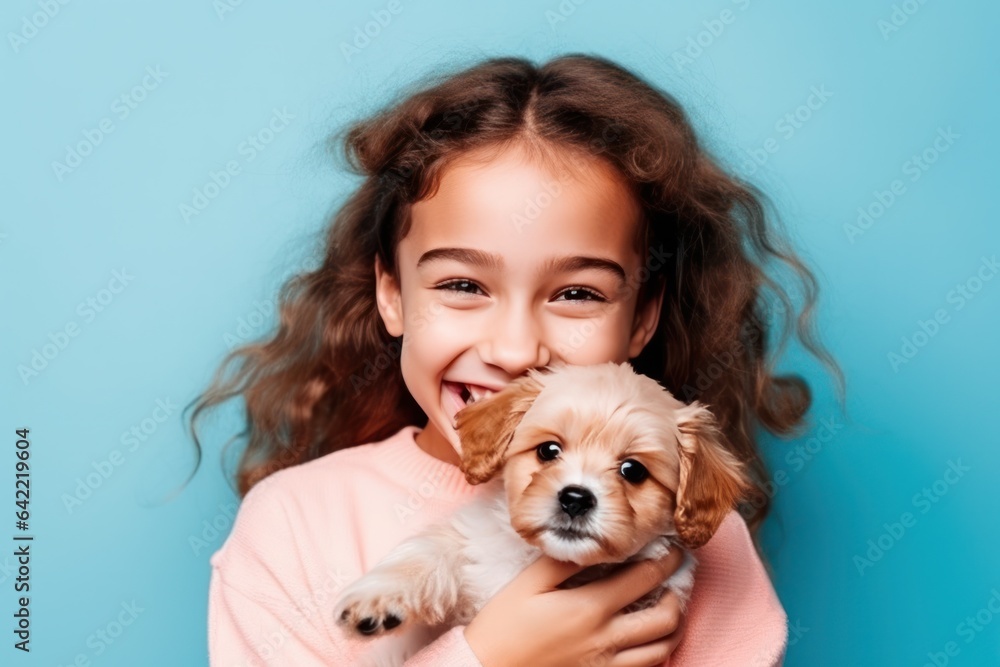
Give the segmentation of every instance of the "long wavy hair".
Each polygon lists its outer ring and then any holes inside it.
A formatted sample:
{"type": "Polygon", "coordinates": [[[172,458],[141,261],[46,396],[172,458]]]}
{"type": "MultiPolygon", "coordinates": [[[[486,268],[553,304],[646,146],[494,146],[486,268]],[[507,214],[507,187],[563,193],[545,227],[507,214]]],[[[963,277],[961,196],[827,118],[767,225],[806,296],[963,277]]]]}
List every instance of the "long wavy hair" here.
{"type": "Polygon", "coordinates": [[[377,255],[390,274],[398,276],[394,250],[409,228],[409,206],[433,194],[444,167],[470,149],[523,143],[553,151],[583,151],[615,167],[641,201],[643,216],[640,233],[647,252],[657,248],[667,261],[651,262],[639,294],[639,305],[666,289],[656,333],[631,365],[687,402],[696,399],[708,405],[718,419],[731,451],[747,464],[757,486],[740,508],[758,547],[757,529],[769,510],[768,472],[757,446],[757,426],[783,436],[799,434],[812,399],[808,384],[798,375],[775,375],[774,366],[793,328],[806,349],[835,373],[841,402],[845,391],[843,372],[817,339],[812,320],[818,289],[815,277],[769,225],[765,197],[756,187],[724,171],[700,144],[680,104],[670,95],[608,59],[572,53],[540,65],[515,57],[489,59],[461,71],[432,75],[373,116],[343,127],[328,143],[364,181],[330,220],[320,267],[294,275],[279,289],[279,326],[266,339],[236,347],[224,359],[207,390],[189,404],[191,433],[201,461],[196,423],[201,413],[241,394],[245,403],[246,427],[238,436],[248,439],[234,475],[240,498],[268,474],[342,449],[386,438],[408,424],[424,425],[426,416],[404,386],[399,363],[401,339],[389,336],[376,309],[374,261],[377,255]],[[803,288],[804,306],[797,315],[787,291],[764,270],[772,259],[790,266],[803,288]],[[773,343],[775,320],[782,331],[776,350],[773,343]]]}

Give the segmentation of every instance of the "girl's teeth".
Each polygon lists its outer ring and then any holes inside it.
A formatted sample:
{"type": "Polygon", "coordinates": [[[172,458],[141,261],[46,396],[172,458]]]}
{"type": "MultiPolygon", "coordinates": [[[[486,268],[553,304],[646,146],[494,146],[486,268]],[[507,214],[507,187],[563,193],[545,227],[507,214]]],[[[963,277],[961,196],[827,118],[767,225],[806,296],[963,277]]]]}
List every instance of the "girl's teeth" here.
{"type": "Polygon", "coordinates": [[[474,403],[484,398],[487,398],[496,393],[491,390],[479,387],[465,385],[466,393],[470,394],[466,401],[467,405],[474,403]]]}

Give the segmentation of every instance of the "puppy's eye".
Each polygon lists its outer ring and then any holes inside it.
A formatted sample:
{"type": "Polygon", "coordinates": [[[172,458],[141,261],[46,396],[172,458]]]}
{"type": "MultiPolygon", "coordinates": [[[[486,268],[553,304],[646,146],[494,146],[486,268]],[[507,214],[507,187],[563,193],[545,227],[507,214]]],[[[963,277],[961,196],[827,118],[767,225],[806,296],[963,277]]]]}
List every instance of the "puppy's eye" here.
{"type": "Polygon", "coordinates": [[[540,444],[536,449],[536,451],[539,459],[543,461],[549,461],[557,458],[561,450],[561,448],[558,443],[550,441],[540,444]]]}
{"type": "Polygon", "coordinates": [[[649,473],[647,469],[640,463],[634,460],[630,459],[623,462],[620,468],[620,473],[625,479],[631,483],[636,484],[640,483],[648,477],[649,473]]]}

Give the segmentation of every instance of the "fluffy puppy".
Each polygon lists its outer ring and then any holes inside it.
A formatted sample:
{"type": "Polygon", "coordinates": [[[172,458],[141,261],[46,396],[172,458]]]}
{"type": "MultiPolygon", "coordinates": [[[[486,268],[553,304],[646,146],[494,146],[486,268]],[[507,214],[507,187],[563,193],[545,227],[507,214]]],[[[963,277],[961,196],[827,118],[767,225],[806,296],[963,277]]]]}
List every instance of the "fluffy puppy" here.
{"type": "Polygon", "coordinates": [[[663,584],[624,609],[626,613],[656,604],[665,589],[675,590],[684,606],[690,597],[696,560],[690,552],[707,542],[750,484],[741,463],[727,450],[712,413],[698,401],[686,406],[654,380],[635,372],[628,363],[608,363],[589,366],[558,365],[528,372],[496,394],[468,405],[455,416],[464,474],[471,484],[488,483],[479,496],[447,518],[401,543],[367,573],[346,588],[334,610],[336,622],[350,635],[383,636],[373,647],[368,665],[397,665],[452,626],[469,623],[487,601],[541,554],[587,566],[560,586],[570,589],[604,576],[632,561],[663,556],[676,544],[685,549],[684,563],[663,584]]]}

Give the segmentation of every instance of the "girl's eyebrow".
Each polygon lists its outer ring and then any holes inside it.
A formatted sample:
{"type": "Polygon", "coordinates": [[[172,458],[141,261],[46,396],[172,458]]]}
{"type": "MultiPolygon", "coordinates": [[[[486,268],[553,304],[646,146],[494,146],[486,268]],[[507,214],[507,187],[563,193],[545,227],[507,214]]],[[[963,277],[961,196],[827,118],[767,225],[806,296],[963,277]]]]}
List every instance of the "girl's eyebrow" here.
{"type": "MultiPolygon", "coordinates": [[[[453,260],[496,272],[502,271],[504,267],[503,258],[499,255],[475,249],[452,247],[445,247],[430,250],[422,254],[417,263],[417,268],[425,264],[437,261],[453,260]]],[[[626,282],[626,274],[621,265],[610,259],[591,256],[550,257],[540,269],[539,274],[550,271],[563,272],[571,272],[589,269],[593,269],[612,274],[622,287],[626,282]]]]}

